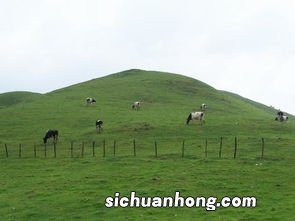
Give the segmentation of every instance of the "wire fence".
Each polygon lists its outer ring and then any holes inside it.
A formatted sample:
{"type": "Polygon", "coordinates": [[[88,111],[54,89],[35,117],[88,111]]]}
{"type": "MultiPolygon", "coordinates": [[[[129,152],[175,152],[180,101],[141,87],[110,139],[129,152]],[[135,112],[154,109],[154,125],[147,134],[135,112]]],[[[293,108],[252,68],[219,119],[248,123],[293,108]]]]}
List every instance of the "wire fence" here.
{"type": "Polygon", "coordinates": [[[55,143],[51,142],[44,144],[25,144],[7,143],[3,144],[3,148],[0,148],[0,159],[11,158],[73,158],[96,157],[147,157],[163,159],[168,158],[196,158],[243,159],[276,159],[292,157],[294,155],[293,150],[295,143],[294,139],[271,138],[239,137],[215,137],[217,138],[189,139],[156,139],[142,140],[138,139],[114,140],[78,141],[71,141],[67,142],[59,141],[55,143]]]}

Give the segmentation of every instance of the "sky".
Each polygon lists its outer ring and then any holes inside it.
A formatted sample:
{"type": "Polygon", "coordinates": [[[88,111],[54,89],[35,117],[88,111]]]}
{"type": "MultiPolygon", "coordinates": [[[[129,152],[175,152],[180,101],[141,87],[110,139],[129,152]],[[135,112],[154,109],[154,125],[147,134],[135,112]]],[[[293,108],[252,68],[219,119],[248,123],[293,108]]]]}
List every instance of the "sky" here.
{"type": "Polygon", "coordinates": [[[291,0],[157,0],[28,0],[0,0],[0,93],[12,91],[28,91],[44,93],[74,84],[129,69],[156,70],[182,74],[202,81],[220,90],[226,90],[295,115],[295,1],[291,0]]]}

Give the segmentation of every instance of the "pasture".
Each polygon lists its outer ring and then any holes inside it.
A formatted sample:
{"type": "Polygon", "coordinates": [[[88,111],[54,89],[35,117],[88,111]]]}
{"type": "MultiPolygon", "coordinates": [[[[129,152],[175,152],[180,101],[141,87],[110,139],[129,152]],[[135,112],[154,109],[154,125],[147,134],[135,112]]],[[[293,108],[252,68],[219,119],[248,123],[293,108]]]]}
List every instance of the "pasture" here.
{"type": "Polygon", "coordinates": [[[87,157],[89,158],[39,159],[17,159],[1,160],[1,212],[3,220],[117,220],[194,220],[291,220],[295,217],[293,212],[294,200],[294,172],[293,160],[277,159],[260,161],[256,160],[201,159],[195,158],[167,158],[161,159],[120,157],[116,158],[108,157],[104,159],[87,157]],[[257,196],[257,208],[219,208],[215,211],[208,212],[203,208],[165,208],[161,209],[155,208],[104,208],[104,201],[107,196],[112,196],[115,192],[119,192],[123,195],[127,195],[132,191],[136,191],[139,196],[166,196],[173,195],[175,191],[179,191],[185,196],[257,196]]]}
{"type": "Polygon", "coordinates": [[[276,110],[233,94],[217,90],[199,81],[178,75],[136,70],[130,70],[124,72],[93,80],[41,95],[35,94],[32,98],[14,101],[2,96],[5,105],[0,105],[1,126],[0,131],[0,212],[2,220],[209,220],[294,220],[293,206],[295,202],[294,151],[295,119],[292,115],[287,123],[274,121],[276,110]],[[253,196],[257,197],[257,208],[221,208],[209,212],[202,208],[105,208],[104,203],[105,198],[119,192],[123,195],[128,195],[132,190],[143,196],[170,196],[179,190],[183,196],[253,196]],[[60,134],[57,146],[57,155],[54,159],[53,145],[49,142],[45,159],[42,137],[47,129],[58,129],[60,134]],[[186,126],[186,119],[189,113],[198,109],[203,102],[207,104],[205,122],[202,126],[195,121],[186,126]],[[98,118],[104,121],[102,133],[96,133],[95,122],[98,118]],[[139,111],[133,111],[131,105],[136,99],[142,103],[139,111]],[[237,158],[233,160],[234,137],[238,138],[237,158]],[[97,102],[89,107],[85,103],[86,97],[95,97],[97,102]],[[265,138],[265,148],[264,159],[261,159],[261,137],[265,138]],[[222,158],[218,156],[221,135],[223,138],[222,158]],[[136,140],[136,158],[133,154],[133,140],[136,140]],[[183,158],[181,150],[183,139],[185,143],[185,153],[183,158]],[[4,144],[8,145],[9,157],[5,156],[4,144]],[[159,149],[155,158],[154,146],[155,140],[159,149]],[[106,153],[103,157],[103,143],[104,139],[106,143],[106,153]],[[22,144],[22,158],[19,158],[19,144],[22,144]],[[95,158],[93,156],[92,141],[95,141],[95,158]],[[82,141],[85,147],[83,158],[81,154],[82,141]],[[208,147],[206,156],[204,150],[206,138],[208,147]],[[72,158],[70,150],[72,141],[74,145],[72,158]],[[113,148],[116,140],[116,152],[114,157],[113,148]],[[36,157],[34,157],[34,145],[36,145],[36,157]]]}

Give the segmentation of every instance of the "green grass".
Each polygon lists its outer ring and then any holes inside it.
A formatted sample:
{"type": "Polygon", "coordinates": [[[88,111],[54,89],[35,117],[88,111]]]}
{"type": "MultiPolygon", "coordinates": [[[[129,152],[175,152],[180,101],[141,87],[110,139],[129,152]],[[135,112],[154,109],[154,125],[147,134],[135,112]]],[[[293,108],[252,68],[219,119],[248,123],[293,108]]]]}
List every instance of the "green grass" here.
{"type": "Polygon", "coordinates": [[[292,162],[284,160],[268,160],[264,161],[250,160],[217,160],[169,158],[165,159],[139,158],[92,158],[82,159],[77,158],[73,159],[37,159],[33,160],[27,159],[10,159],[1,161],[1,212],[3,220],[140,220],[190,220],[194,219],[205,220],[293,220],[294,192],[294,176],[290,176],[294,172],[292,162]],[[124,196],[128,196],[131,191],[136,191],[138,196],[174,196],[174,191],[180,191],[182,196],[215,196],[220,198],[224,196],[256,196],[258,206],[254,208],[219,208],[213,212],[209,212],[202,208],[165,208],[161,209],[155,208],[105,208],[104,203],[106,196],[113,196],[115,192],[120,192],[124,196]]]}
{"type": "Polygon", "coordinates": [[[27,99],[23,93],[13,93],[19,102],[11,102],[11,94],[0,94],[0,169],[0,220],[294,220],[294,166],[295,128],[294,117],[290,116],[289,122],[282,123],[274,121],[276,110],[266,106],[227,92],[219,91],[199,81],[179,75],[152,71],[130,70],[79,84],[27,99]],[[105,208],[104,203],[105,198],[119,192],[123,195],[128,195],[132,191],[136,191],[139,196],[173,196],[176,191],[180,191],[182,196],[215,196],[220,198],[224,196],[257,196],[257,208],[220,208],[211,213],[202,208],[105,208]],[[50,128],[59,130],[60,138],[57,147],[57,159],[54,158],[53,145],[48,143],[46,159],[42,142],[45,131],[50,128]],[[190,111],[198,110],[201,103],[209,104],[206,113],[206,123],[201,126],[196,122],[185,126],[186,118],[190,111]],[[104,121],[104,131],[98,135],[95,130],[95,121],[98,117],[104,121]],[[136,100],[142,101],[141,111],[131,111],[131,103],[136,100]],[[86,97],[94,97],[98,102],[88,108],[85,103],[86,97]],[[237,159],[233,159],[234,141],[235,135],[238,139],[237,159]],[[265,138],[264,160],[261,160],[261,137],[265,138]],[[223,137],[222,158],[218,158],[221,136],[223,137]],[[103,140],[106,140],[106,156],[103,158],[103,140]],[[156,140],[158,148],[158,158],[155,157],[154,146],[156,140]],[[133,138],[136,142],[136,157],[133,156],[133,138]],[[92,141],[95,141],[95,157],[92,156],[92,141]],[[183,139],[185,142],[184,159],[181,152],[183,139]],[[19,143],[22,144],[22,158],[19,159],[19,143]],[[3,144],[7,144],[9,156],[7,159],[3,144]],[[208,147],[207,158],[205,156],[205,142],[206,138],[208,147]],[[72,159],[70,148],[71,140],[74,144],[72,159]],[[116,139],[116,156],[113,152],[113,143],[116,139]],[[84,142],[84,157],[81,156],[82,142],[84,142]],[[34,155],[34,144],[36,148],[36,159],[34,155]]]}

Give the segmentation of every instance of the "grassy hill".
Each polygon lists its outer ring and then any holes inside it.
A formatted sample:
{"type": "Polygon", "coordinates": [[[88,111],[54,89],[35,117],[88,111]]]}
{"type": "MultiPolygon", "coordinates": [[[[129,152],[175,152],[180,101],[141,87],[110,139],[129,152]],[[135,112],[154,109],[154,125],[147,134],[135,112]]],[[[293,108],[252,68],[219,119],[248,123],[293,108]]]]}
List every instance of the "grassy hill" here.
{"type": "Polygon", "coordinates": [[[2,169],[0,175],[0,212],[5,220],[170,220],[295,220],[292,211],[294,203],[294,167],[295,125],[293,115],[287,123],[274,122],[276,111],[269,107],[231,93],[217,90],[203,82],[177,74],[132,69],[78,84],[41,95],[26,96],[13,94],[0,94],[0,125],[0,165],[2,169]],[[178,191],[187,196],[256,196],[259,203],[257,208],[221,208],[212,213],[200,208],[165,208],[161,209],[143,208],[113,208],[109,209],[104,206],[104,199],[108,196],[113,196],[116,191],[127,196],[132,190],[143,196],[169,196],[178,191]],[[53,147],[51,143],[47,147],[47,156],[45,160],[42,138],[47,129],[59,129],[60,135],[57,150],[57,158],[53,158],[53,147]],[[185,124],[189,112],[197,110],[203,102],[209,106],[205,113],[206,124],[201,125],[196,121],[189,125],[185,124]],[[103,119],[105,129],[99,135],[95,130],[95,119],[103,119]],[[237,159],[233,160],[234,137],[238,137],[238,148],[237,159]],[[142,106],[140,111],[132,111],[131,104],[136,100],[140,101],[142,106]],[[261,137],[265,138],[265,160],[261,159],[261,137]],[[85,97],[93,97],[98,101],[94,105],[86,106],[85,97]],[[222,156],[219,160],[220,137],[223,137],[222,156]],[[92,141],[95,141],[96,157],[92,157],[92,141]],[[105,139],[107,156],[103,157],[103,143],[105,139]],[[185,141],[185,156],[181,158],[181,149],[185,141]],[[19,159],[19,143],[22,143],[22,159],[19,159]],[[133,139],[136,143],[136,157],[133,156],[133,139]],[[4,144],[8,145],[9,157],[6,158],[4,144]],[[159,154],[156,158],[154,148],[156,140],[159,154]],[[70,141],[73,141],[73,159],[70,152],[70,141]],[[20,102],[11,102],[11,95],[18,98],[20,102]],[[34,158],[34,143],[36,148],[36,158],[34,158]],[[86,150],[81,156],[82,145],[86,150]],[[114,154],[114,140],[116,145],[114,154]],[[207,142],[207,154],[205,148],[207,142]]]}
{"type": "Polygon", "coordinates": [[[0,108],[2,108],[24,102],[29,102],[41,96],[42,95],[38,93],[26,92],[19,91],[17,92],[9,92],[1,94],[0,95],[0,108]]]}
{"type": "Polygon", "coordinates": [[[129,70],[58,90],[36,97],[28,103],[24,102],[10,106],[1,110],[1,123],[3,127],[0,131],[1,143],[11,141],[19,143],[29,141],[39,143],[46,130],[52,128],[60,129],[60,140],[92,140],[98,137],[94,129],[94,121],[99,118],[104,121],[104,133],[99,136],[111,139],[129,136],[134,138],[141,137],[184,137],[206,136],[247,135],[264,136],[275,133],[279,136],[284,136],[289,131],[290,127],[294,127],[294,122],[290,121],[286,126],[274,121],[276,111],[263,105],[258,105],[251,101],[226,92],[219,91],[199,81],[179,75],[166,73],[136,70],[129,70]],[[206,127],[198,127],[196,123],[190,126],[184,124],[190,111],[198,110],[201,103],[206,103],[209,107],[206,113],[206,127]],[[142,101],[142,111],[135,112],[131,110],[131,103],[136,100],[142,101]],[[85,100],[88,96],[96,98],[97,103],[90,107],[86,107],[85,100]]]}

